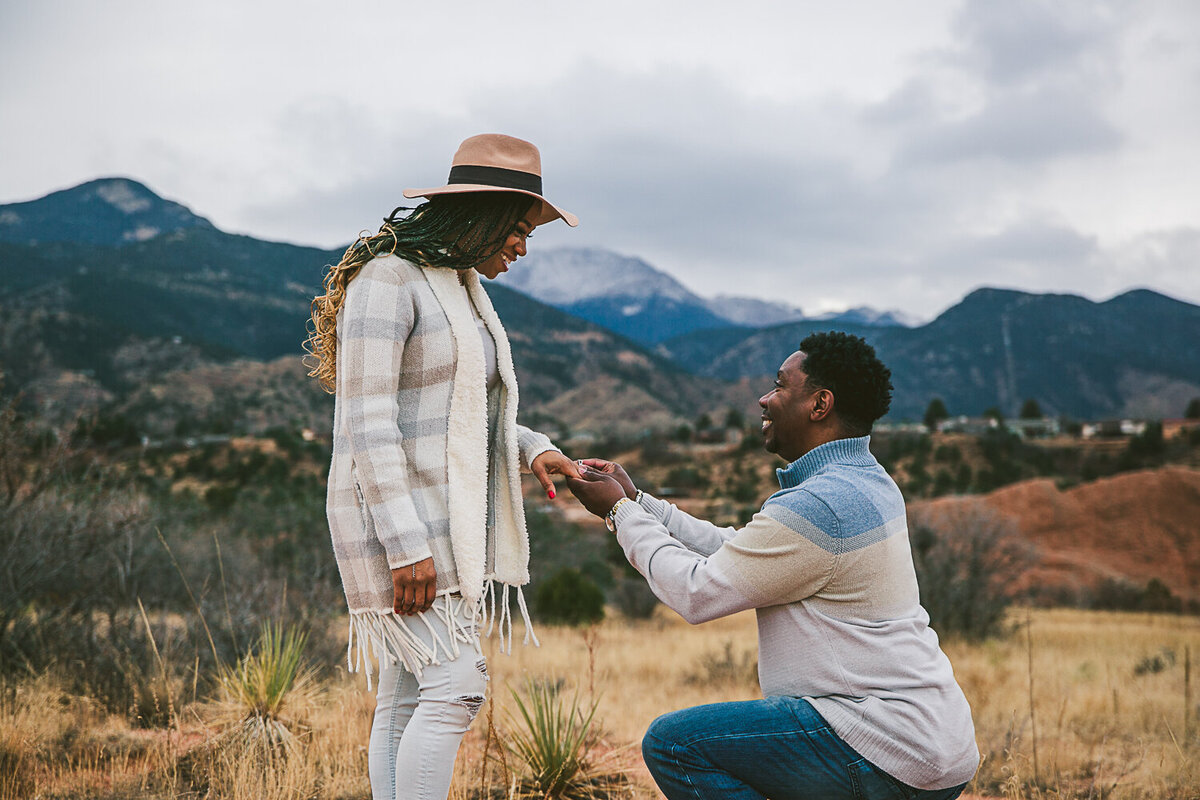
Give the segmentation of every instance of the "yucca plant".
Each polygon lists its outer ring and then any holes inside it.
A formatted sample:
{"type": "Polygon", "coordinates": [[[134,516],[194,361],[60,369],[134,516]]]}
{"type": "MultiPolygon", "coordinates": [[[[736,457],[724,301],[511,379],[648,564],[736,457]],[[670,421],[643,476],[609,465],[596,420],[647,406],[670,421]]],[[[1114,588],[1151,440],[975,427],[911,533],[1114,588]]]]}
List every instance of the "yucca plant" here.
{"type": "Polygon", "coordinates": [[[543,682],[528,681],[525,687],[526,700],[509,687],[525,727],[510,731],[507,747],[525,764],[529,786],[542,798],[588,797],[593,783],[588,774],[586,751],[598,700],[594,700],[586,711],[580,704],[577,690],[567,705],[558,686],[543,682]]]}
{"type": "Polygon", "coordinates": [[[295,739],[292,728],[300,724],[294,713],[305,708],[317,693],[316,669],[307,663],[303,655],[308,635],[293,626],[283,627],[277,624],[263,624],[256,646],[233,666],[222,665],[218,675],[222,705],[226,708],[231,724],[221,736],[221,746],[237,745],[256,750],[271,758],[287,754],[293,748],[295,739]]]}

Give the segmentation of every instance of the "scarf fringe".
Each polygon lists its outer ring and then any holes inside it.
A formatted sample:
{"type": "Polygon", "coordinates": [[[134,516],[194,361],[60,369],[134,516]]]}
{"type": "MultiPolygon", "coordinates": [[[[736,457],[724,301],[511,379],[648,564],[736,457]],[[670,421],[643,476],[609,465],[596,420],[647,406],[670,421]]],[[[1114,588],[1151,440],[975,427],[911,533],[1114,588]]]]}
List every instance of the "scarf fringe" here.
{"type": "Polygon", "coordinates": [[[522,587],[488,581],[479,600],[468,608],[470,601],[460,596],[442,595],[437,597],[429,610],[410,617],[399,615],[391,611],[357,610],[350,613],[347,652],[347,667],[350,672],[364,672],[368,689],[372,686],[373,664],[401,664],[419,678],[425,666],[459,658],[462,644],[475,644],[485,626],[484,635],[490,638],[495,629],[498,636],[500,653],[511,654],[513,638],[513,619],[510,604],[510,590],[515,590],[518,608],[525,628],[524,645],[541,646],[532,625],[522,587]],[[428,630],[432,645],[417,635],[411,627],[418,619],[428,630]],[[428,616],[436,615],[450,634],[449,641],[444,640],[428,616]],[[468,612],[465,624],[459,621],[465,608],[468,612]]]}

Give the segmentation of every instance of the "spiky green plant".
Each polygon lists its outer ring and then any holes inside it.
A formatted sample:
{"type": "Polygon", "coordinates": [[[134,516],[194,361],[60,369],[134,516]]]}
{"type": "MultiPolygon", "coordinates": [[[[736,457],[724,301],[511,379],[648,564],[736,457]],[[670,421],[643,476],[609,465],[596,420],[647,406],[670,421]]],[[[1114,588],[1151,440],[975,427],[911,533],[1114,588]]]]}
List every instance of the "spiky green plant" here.
{"type": "Polygon", "coordinates": [[[591,794],[586,751],[598,700],[594,700],[586,710],[581,707],[577,690],[567,705],[558,686],[551,683],[528,681],[525,688],[526,700],[509,687],[524,724],[524,729],[518,727],[510,732],[508,747],[526,765],[528,782],[540,797],[551,798],[585,797],[591,794]]]}
{"type": "Polygon", "coordinates": [[[293,728],[298,722],[294,714],[311,700],[317,692],[317,672],[303,657],[308,635],[293,626],[283,627],[277,624],[263,624],[256,646],[233,666],[222,665],[218,677],[222,703],[235,723],[222,735],[229,740],[223,744],[239,744],[262,750],[269,756],[282,755],[291,750],[294,740],[293,728]]]}

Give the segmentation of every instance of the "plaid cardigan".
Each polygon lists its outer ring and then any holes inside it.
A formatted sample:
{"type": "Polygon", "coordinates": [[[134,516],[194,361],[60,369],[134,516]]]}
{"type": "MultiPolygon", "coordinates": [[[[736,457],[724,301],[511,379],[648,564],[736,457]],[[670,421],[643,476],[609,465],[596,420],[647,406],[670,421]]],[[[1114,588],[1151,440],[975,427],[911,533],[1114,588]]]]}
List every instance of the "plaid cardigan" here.
{"type": "MultiPolygon", "coordinates": [[[[554,447],[547,437],[516,424],[518,400],[516,378],[506,334],[474,270],[464,271],[465,288],[456,269],[418,267],[393,255],[368,261],[349,284],[337,322],[338,337],[332,461],[328,483],[327,512],[333,546],[351,616],[351,653],[358,644],[359,658],[349,666],[369,665],[368,655],[404,662],[414,672],[440,657],[407,630],[408,619],[394,614],[391,570],[433,557],[440,600],[433,611],[451,621],[449,594],[460,593],[464,603],[486,617],[485,596],[491,592],[492,616],[499,593],[501,636],[508,620],[508,589],[515,586],[522,613],[526,609],[519,587],[527,583],[529,550],[519,476],[539,454],[554,447]],[[486,387],[483,345],[470,306],[472,300],[495,342],[500,383],[489,395],[486,387]]],[[[474,630],[459,630],[460,641],[474,641],[474,630]]],[[[445,646],[447,656],[458,655],[456,642],[445,646]]]]}

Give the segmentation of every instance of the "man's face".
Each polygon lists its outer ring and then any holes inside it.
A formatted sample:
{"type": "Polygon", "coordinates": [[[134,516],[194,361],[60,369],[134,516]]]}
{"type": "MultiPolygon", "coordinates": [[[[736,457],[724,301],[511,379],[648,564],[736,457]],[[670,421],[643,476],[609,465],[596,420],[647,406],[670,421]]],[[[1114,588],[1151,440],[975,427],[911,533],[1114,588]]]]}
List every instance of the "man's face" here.
{"type": "Polygon", "coordinates": [[[779,368],[773,388],[758,400],[762,410],[764,448],[790,462],[806,453],[805,434],[811,423],[810,417],[815,393],[806,388],[807,377],[803,370],[805,354],[798,350],[787,358],[779,368]]]}

